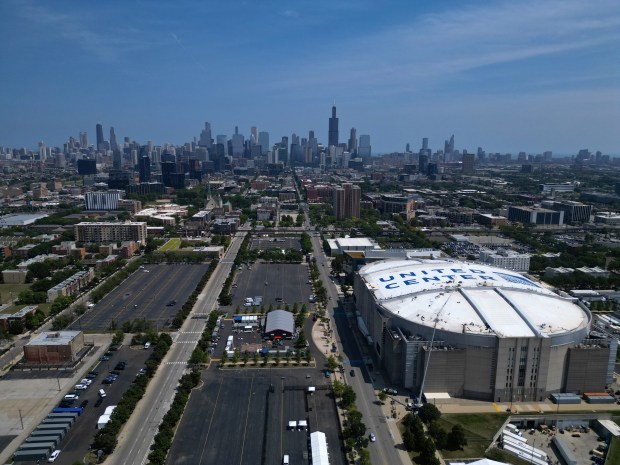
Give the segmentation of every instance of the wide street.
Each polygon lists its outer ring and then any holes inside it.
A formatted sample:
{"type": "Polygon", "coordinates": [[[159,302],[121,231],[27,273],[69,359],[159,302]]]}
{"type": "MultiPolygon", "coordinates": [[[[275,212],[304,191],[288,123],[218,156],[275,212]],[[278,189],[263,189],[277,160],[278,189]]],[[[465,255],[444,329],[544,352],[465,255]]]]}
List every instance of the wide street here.
{"type": "MultiPolygon", "coordinates": [[[[373,373],[369,371],[364,363],[362,354],[356,342],[351,325],[343,307],[338,298],[338,293],[329,275],[329,262],[323,251],[320,236],[310,231],[313,247],[319,270],[327,291],[328,299],[327,310],[335,327],[338,350],[342,354],[346,382],[352,386],[357,395],[356,405],[363,416],[363,420],[367,428],[367,433],[373,432],[377,439],[375,443],[369,443],[368,449],[370,454],[371,462],[376,465],[385,464],[412,464],[409,459],[404,460],[403,454],[396,447],[400,440],[395,438],[396,430],[393,419],[387,420],[377,400],[373,383],[373,373]],[[355,376],[350,376],[351,369],[355,372],[355,376]]],[[[306,231],[312,230],[306,213],[306,231]]]]}
{"type": "Polygon", "coordinates": [[[174,343],[150,383],[146,393],[120,434],[118,446],[106,463],[114,465],[141,465],[146,463],[150,446],[161,422],[173,399],[178,381],[185,371],[187,362],[198,341],[206,323],[207,319],[192,319],[193,314],[208,314],[215,306],[222,286],[229,273],[246,233],[246,231],[236,233],[226,254],[220,262],[200,295],[196,304],[180,330],[173,337],[174,343]]]}

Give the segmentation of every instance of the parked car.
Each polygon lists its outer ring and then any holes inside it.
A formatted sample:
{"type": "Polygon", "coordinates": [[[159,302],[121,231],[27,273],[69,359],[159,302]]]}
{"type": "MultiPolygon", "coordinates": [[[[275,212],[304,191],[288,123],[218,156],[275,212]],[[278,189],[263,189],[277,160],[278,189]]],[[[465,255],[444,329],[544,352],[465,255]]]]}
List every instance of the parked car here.
{"type": "Polygon", "coordinates": [[[71,393],[64,396],[64,399],[70,401],[74,401],[79,399],[79,396],[76,394],[71,393]]]}
{"type": "Polygon", "coordinates": [[[76,390],[85,390],[89,387],[87,385],[83,384],[76,384],[75,387],[76,390]]]}
{"type": "Polygon", "coordinates": [[[103,398],[98,398],[94,405],[94,407],[98,407],[102,404],[103,400],[103,398]]]}
{"type": "Polygon", "coordinates": [[[48,459],[48,462],[54,462],[57,458],[59,455],[61,451],[59,450],[54,450],[48,459]]]}
{"type": "Polygon", "coordinates": [[[100,373],[96,371],[92,371],[88,373],[86,377],[88,379],[92,379],[96,378],[99,374],[100,373]]]}
{"type": "Polygon", "coordinates": [[[384,392],[391,395],[397,395],[397,390],[393,388],[384,388],[383,391],[384,392]]]}

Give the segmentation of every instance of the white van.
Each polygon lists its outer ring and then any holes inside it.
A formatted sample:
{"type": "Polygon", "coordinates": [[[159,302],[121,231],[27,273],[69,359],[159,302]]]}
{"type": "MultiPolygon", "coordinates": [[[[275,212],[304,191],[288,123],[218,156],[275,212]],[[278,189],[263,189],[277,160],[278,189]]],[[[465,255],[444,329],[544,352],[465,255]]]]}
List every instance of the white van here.
{"type": "Polygon", "coordinates": [[[284,455],[283,457],[282,464],[285,465],[289,465],[289,455],[284,455]]]}
{"type": "Polygon", "coordinates": [[[144,345],[144,349],[146,350],[150,348],[151,343],[150,342],[146,342],[144,345]]]}
{"type": "Polygon", "coordinates": [[[105,391],[103,390],[105,389],[100,389],[98,393],[100,398],[105,398],[107,395],[105,391]]]}

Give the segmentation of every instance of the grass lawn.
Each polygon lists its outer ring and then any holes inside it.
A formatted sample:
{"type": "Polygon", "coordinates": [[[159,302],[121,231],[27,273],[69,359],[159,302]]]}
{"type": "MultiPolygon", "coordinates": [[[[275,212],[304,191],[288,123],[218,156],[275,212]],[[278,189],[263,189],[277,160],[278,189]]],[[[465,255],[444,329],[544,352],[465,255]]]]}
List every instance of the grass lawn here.
{"type": "Polygon", "coordinates": [[[30,288],[30,284],[0,284],[0,302],[4,304],[16,299],[19,293],[30,288]]]}
{"type": "Polygon", "coordinates": [[[606,459],[606,464],[611,465],[616,464],[620,464],[620,438],[617,437],[612,440],[606,459]]]}
{"type": "Polygon", "coordinates": [[[438,422],[445,430],[449,432],[455,424],[460,424],[464,428],[468,444],[464,449],[455,451],[441,450],[441,453],[444,458],[473,458],[484,457],[484,452],[490,444],[494,435],[499,429],[506,419],[508,415],[503,413],[490,414],[444,414],[438,422]]]}
{"type": "Polygon", "coordinates": [[[164,245],[161,246],[159,250],[162,251],[169,251],[178,249],[181,243],[181,239],[179,238],[171,238],[171,239],[167,241],[164,245]]]}

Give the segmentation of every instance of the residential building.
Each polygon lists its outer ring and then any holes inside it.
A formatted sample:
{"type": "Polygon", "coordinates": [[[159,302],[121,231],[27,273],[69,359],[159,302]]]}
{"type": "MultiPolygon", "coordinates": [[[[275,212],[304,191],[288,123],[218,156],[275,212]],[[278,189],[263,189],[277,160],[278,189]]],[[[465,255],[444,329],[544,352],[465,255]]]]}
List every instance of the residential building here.
{"type": "Polygon", "coordinates": [[[142,244],[146,244],[146,222],[83,222],[74,225],[75,239],[79,242],[116,242],[120,241],[133,240],[142,244]]]}

